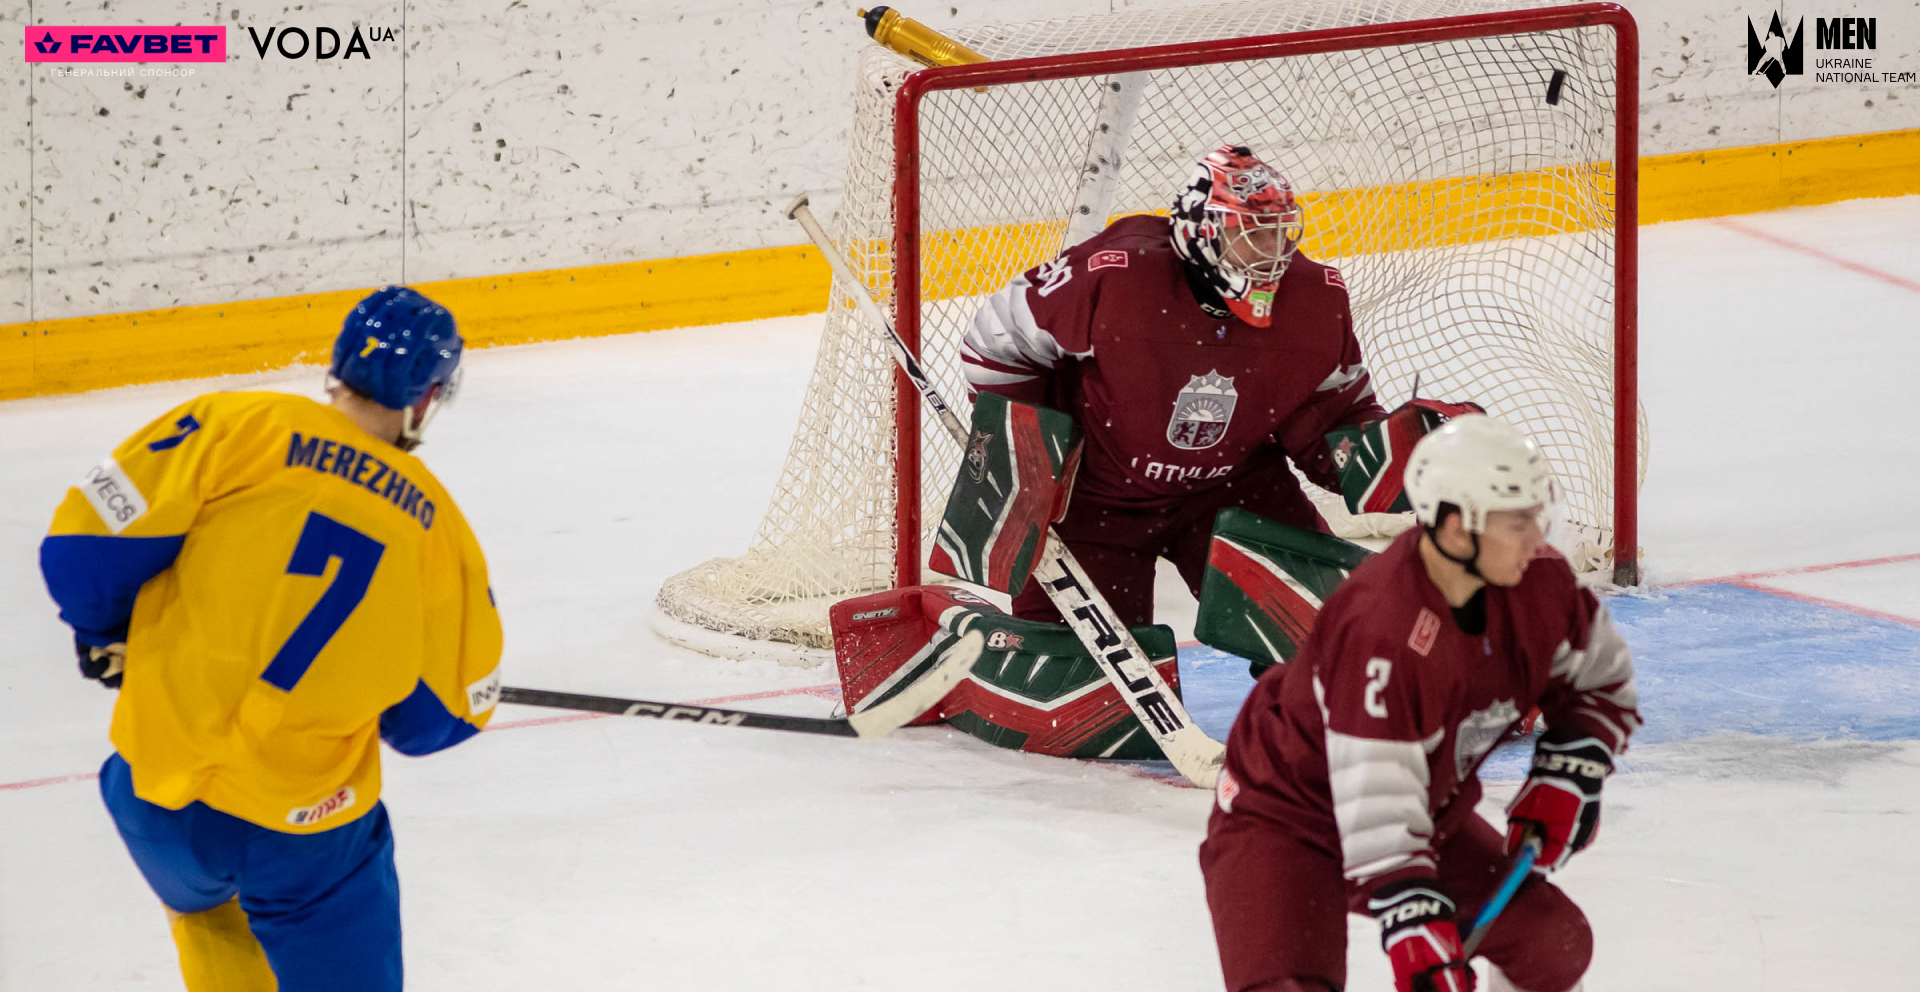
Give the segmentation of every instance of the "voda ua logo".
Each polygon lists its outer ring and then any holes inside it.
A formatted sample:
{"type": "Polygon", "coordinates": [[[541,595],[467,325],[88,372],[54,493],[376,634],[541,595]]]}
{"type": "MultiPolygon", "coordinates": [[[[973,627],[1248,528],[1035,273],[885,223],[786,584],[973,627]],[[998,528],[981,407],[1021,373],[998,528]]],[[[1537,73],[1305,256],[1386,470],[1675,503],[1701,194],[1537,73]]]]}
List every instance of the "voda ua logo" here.
{"type": "Polygon", "coordinates": [[[342,35],[337,29],[323,26],[314,28],[312,34],[300,27],[268,27],[263,35],[257,28],[248,27],[247,31],[260,58],[266,59],[270,50],[284,58],[297,59],[310,56],[317,60],[328,60],[338,56],[345,60],[357,56],[371,60],[367,42],[396,41],[396,32],[392,28],[368,27],[364,34],[358,25],[351,28],[342,53],[342,35]]]}

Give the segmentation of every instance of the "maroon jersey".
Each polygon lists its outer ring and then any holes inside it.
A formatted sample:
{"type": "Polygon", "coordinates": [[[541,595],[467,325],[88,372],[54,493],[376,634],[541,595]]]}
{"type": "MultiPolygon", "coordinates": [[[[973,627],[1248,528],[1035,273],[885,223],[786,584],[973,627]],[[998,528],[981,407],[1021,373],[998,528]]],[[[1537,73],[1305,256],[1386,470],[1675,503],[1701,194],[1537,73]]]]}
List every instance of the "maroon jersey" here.
{"type": "Polygon", "coordinates": [[[1352,327],[1347,291],[1338,271],[1296,253],[1276,291],[1271,328],[1256,328],[1230,315],[1212,317],[1202,308],[1170,243],[1167,218],[1138,216],[1123,219],[1057,258],[1022,275],[988,299],[965,336],[960,352],[970,387],[1067,411],[1079,422],[1088,442],[1075,493],[1100,500],[1156,505],[1227,484],[1271,456],[1289,456],[1314,483],[1337,492],[1339,483],[1323,436],[1334,428],[1383,418],[1352,327]]]}
{"type": "Polygon", "coordinates": [[[1228,817],[1259,817],[1342,858],[1345,876],[1365,890],[1392,880],[1436,874],[1436,845],[1472,813],[1481,793],[1476,771],[1487,754],[1537,705],[1549,727],[1585,730],[1617,754],[1640,723],[1629,650],[1597,598],[1577,584],[1565,560],[1549,549],[1532,562],[1514,588],[1485,587],[1485,633],[1466,634],[1424,569],[1414,529],[1362,565],[1329,597],[1297,659],[1257,683],[1231,730],[1210,833],[1228,817]]]}

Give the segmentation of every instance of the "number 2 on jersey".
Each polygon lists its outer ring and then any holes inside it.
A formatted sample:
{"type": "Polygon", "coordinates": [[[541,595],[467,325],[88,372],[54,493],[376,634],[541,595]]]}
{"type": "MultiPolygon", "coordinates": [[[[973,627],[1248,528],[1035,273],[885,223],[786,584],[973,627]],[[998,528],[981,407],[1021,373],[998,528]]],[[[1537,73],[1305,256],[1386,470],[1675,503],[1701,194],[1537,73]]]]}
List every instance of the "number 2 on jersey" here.
{"type": "Polygon", "coordinates": [[[319,512],[310,512],[286,570],[289,575],[323,576],[331,558],[339,558],[341,563],[334,580],[285,642],[261,675],[262,680],[290,693],[318,655],[365,596],[386,547],[380,542],[319,512]]]}
{"type": "Polygon", "coordinates": [[[1384,719],[1389,715],[1382,694],[1391,674],[1391,662],[1383,658],[1374,658],[1367,661],[1366,672],[1368,680],[1364,701],[1366,712],[1376,718],[1384,719]]]}

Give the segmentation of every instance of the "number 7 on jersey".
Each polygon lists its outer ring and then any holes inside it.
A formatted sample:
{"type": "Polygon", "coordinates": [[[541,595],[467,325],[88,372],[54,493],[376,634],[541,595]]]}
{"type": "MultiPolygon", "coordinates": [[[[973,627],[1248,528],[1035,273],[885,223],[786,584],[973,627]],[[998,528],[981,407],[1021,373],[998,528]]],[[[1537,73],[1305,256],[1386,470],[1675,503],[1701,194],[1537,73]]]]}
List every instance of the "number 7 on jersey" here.
{"type": "Polygon", "coordinates": [[[365,596],[386,545],[350,527],[317,512],[310,512],[286,571],[292,575],[323,576],[330,558],[340,558],[341,564],[334,580],[285,642],[261,675],[262,680],[290,693],[318,655],[365,596]]]}

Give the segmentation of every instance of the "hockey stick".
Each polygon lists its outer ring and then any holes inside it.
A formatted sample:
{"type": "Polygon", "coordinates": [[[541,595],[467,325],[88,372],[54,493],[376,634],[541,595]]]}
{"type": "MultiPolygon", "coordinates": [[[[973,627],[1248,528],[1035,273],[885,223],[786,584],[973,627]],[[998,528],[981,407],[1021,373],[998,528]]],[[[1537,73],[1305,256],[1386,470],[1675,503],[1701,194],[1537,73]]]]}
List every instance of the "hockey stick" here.
{"type": "Polygon", "coordinates": [[[703,706],[512,687],[501,689],[501,702],[711,725],[773,730],[870,739],[884,737],[937,705],[971,670],[984,649],[984,635],[973,630],[954,645],[923,675],[898,692],[844,718],[810,718],[703,706]]]}
{"type": "MultiPolygon", "coordinates": [[[[1050,525],[1032,576],[1175,767],[1194,785],[1210,789],[1217,779],[1224,757],[1224,746],[1201,731],[1141,647],[1050,525]]],[[[808,197],[803,194],[792,203],[787,214],[805,229],[867,318],[885,331],[896,360],[956,443],[965,447],[969,431],[939,395],[885,313],[862,287],[842,251],[833,243],[808,207],[808,197]]]]}
{"type": "Polygon", "coordinates": [[[1463,959],[1470,959],[1497,917],[1503,911],[1534,866],[1541,849],[1541,844],[1537,837],[1529,835],[1511,859],[1509,871],[1498,890],[1477,914],[1471,931],[1463,946],[1463,959]]]}

